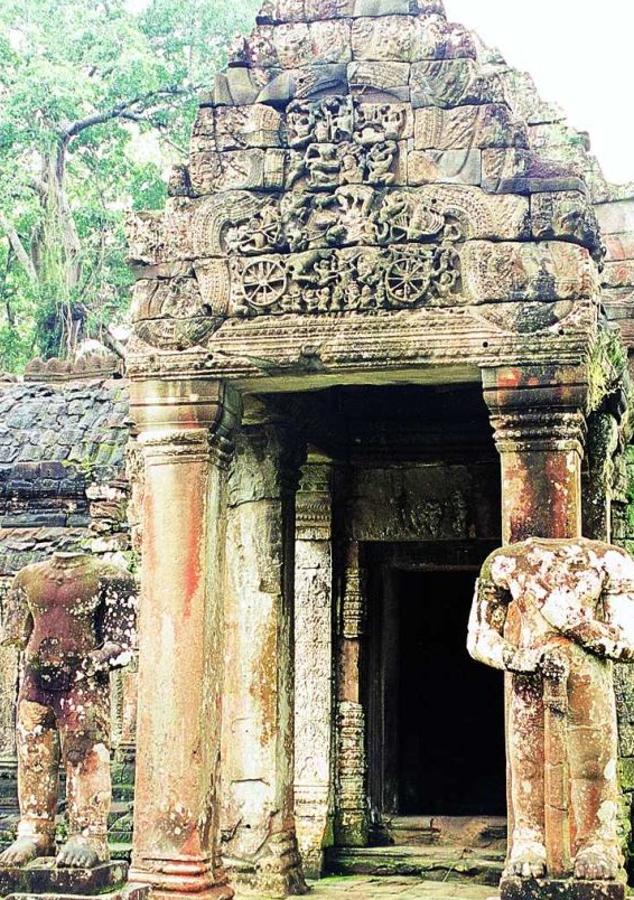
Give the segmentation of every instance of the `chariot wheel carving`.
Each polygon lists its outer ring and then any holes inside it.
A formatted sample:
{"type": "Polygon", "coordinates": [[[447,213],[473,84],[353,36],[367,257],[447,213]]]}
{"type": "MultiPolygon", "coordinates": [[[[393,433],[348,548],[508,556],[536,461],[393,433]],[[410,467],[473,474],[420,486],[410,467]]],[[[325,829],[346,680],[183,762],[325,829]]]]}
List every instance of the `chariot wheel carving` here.
{"type": "Polygon", "coordinates": [[[247,303],[254,308],[263,310],[268,309],[276,304],[285,293],[287,286],[287,275],[281,263],[274,259],[256,259],[245,264],[242,275],[242,287],[247,303]]]}
{"type": "Polygon", "coordinates": [[[413,256],[398,256],[389,267],[386,273],[386,290],[388,295],[393,301],[406,306],[412,306],[423,299],[427,293],[431,282],[431,266],[429,260],[412,255],[413,256]]]}

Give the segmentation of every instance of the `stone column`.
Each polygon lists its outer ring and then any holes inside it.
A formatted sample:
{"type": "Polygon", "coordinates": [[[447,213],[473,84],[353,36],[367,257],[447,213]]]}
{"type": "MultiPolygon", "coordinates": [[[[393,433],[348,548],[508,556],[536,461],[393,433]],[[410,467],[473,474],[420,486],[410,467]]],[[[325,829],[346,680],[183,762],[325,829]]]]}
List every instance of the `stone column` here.
{"type": "Polygon", "coordinates": [[[131,407],[145,459],[145,487],[143,503],[142,590],[139,624],[138,719],[133,857],[129,880],[152,885],[154,897],[174,897],[191,894],[201,897],[225,898],[233,896],[216,870],[217,811],[216,802],[220,743],[223,649],[220,559],[223,546],[223,484],[230,446],[228,437],[238,413],[236,401],[222,383],[195,378],[131,382],[131,407]]]}
{"type": "Polygon", "coordinates": [[[229,483],[225,612],[227,641],[223,728],[223,807],[222,812],[223,858],[232,878],[243,886],[276,896],[306,891],[298,852],[294,817],[293,704],[294,695],[293,614],[295,519],[295,496],[301,462],[294,439],[283,426],[271,423],[244,426],[236,438],[236,450],[229,483]]]}
{"type": "Polygon", "coordinates": [[[311,457],[303,468],[299,491],[296,500],[295,625],[295,808],[298,840],[305,872],[310,877],[319,878],[323,868],[324,847],[332,843],[333,776],[332,755],[333,725],[333,557],[332,548],[332,464],[319,457],[311,457]]]}
{"type": "Polygon", "coordinates": [[[367,771],[365,744],[365,715],[360,696],[360,656],[365,614],[365,600],[362,590],[358,542],[348,544],[340,615],[337,684],[336,751],[336,792],[335,841],[338,846],[367,846],[369,826],[366,783],[367,771]]]}
{"type": "Polygon", "coordinates": [[[484,395],[491,412],[496,444],[501,457],[502,479],[502,532],[505,543],[514,543],[532,536],[556,538],[577,537],[581,535],[581,465],[585,432],[584,410],[587,388],[583,370],[560,367],[520,367],[484,370],[484,395]]]}
{"type": "MultiPolygon", "coordinates": [[[[483,375],[485,399],[490,409],[496,444],[501,460],[502,496],[502,535],[505,543],[516,543],[532,537],[553,538],[576,538],[581,536],[581,467],[586,429],[584,412],[587,393],[587,384],[584,370],[554,366],[487,369],[483,375]]],[[[545,812],[549,871],[556,871],[554,853],[562,839],[556,832],[559,810],[547,802],[545,812]]],[[[511,743],[507,726],[507,786],[509,817],[509,837],[514,831],[510,759],[522,754],[522,748],[511,743]]],[[[508,672],[505,676],[506,718],[508,723],[513,677],[508,672]]]]}

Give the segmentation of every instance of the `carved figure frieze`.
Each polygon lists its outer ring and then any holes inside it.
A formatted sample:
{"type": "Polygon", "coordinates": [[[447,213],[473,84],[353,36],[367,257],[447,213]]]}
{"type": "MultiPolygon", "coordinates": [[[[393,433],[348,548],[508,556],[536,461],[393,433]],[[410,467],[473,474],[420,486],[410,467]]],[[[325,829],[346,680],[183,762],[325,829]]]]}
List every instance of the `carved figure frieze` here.
{"type": "Polygon", "coordinates": [[[231,305],[233,314],[243,316],[286,313],[313,314],[416,308],[427,304],[440,305],[458,291],[460,286],[460,260],[456,251],[449,246],[422,247],[416,244],[405,244],[397,248],[351,248],[340,250],[318,250],[287,256],[270,256],[244,260],[239,258],[231,260],[231,305]]]}

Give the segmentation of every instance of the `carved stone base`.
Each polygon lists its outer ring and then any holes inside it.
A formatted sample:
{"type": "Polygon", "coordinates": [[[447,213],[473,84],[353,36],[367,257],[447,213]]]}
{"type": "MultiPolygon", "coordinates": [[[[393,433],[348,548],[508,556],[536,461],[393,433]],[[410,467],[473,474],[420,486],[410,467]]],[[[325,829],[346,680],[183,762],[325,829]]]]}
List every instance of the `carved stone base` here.
{"type": "Polygon", "coordinates": [[[525,879],[517,877],[502,878],[500,885],[500,900],[625,900],[626,894],[626,886],[620,882],[558,880],[544,879],[525,879]]]}
{"type": "Polygon", "coordinates": [[[113,861],[89,868],[56,867],[54,857],[42,857],[23,867],[10,867],[0,868],[0,896],[4,897],[16,894],[41,895],[102,895],[123,890],[128,872],[127,862],[113,861]]]}

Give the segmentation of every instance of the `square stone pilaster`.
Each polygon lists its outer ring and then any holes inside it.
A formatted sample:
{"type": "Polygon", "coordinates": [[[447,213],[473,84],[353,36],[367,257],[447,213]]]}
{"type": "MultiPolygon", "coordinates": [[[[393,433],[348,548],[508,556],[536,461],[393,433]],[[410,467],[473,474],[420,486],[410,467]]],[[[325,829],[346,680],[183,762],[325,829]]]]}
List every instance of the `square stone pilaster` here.
{"type": "Polygon", "coordinates": [[[226,868],[235,884],[274,896],[306,892],[297,843],[294,810],[294,663],[293,638],[294,592],[295,500],[303,447],[291,429],[275,421],[244,425],[236,437],[236,449],[229,481],[225,591],[225,618],[227,635],[222,748],[223,769],[222,852],[226,868]]]}
{"type": "Polygon", "coordinates": [[[295,634],[295,807],[298,840],[306,875],[320,877],[323,866],[324,847],[332,842],[333,784],[333,621],[332,462],[312,453],[304,467],[296,500],[295,634]]]}

